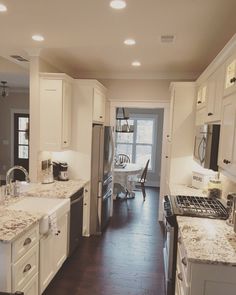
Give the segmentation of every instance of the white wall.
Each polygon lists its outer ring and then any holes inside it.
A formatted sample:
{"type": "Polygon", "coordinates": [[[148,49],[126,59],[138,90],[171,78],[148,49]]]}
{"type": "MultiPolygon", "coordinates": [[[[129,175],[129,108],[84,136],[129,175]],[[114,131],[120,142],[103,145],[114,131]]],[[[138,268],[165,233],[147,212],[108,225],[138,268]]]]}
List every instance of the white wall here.
{"type": "Polygon", "coordinates": [[[109,100],[119,100],[134,101],[153,100],[157,100],[161,101],[170,99],[169,89],[170,81],[168,80],[134,80],[130,79],[126,80],[122,79],[106,79],[102,80],[98,80],[109,90],[107,95],[109,100]]]}

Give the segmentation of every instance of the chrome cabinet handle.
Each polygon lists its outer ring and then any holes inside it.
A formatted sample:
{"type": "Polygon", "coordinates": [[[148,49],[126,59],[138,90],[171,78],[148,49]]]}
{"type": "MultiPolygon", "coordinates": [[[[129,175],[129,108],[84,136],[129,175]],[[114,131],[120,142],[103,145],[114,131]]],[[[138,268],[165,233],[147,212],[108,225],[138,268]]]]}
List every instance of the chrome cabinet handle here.
{"type": "Polygon", "coordinates": [[[25,242],[24,240],[23,246],[29,245],[32,241],[31,238],[26,238],[25,242]]]}
{"type": "Polygon", "coordinates": [[[30,264],[27,264],[24,268],[23,273],[25,273],[29,271],[32,267],[30,264]]]}
{"type": "Polygon", "coordinates": [[[181,261],[184,266],[187,266],[187,260],[185,256],[184,259],[183,257],[181,261]]]}
{"type": "Polygon", "coordinates": [[[178,273],[177,276],[180,281],[183,281],[183,278],[182,273],[178,273]]]}

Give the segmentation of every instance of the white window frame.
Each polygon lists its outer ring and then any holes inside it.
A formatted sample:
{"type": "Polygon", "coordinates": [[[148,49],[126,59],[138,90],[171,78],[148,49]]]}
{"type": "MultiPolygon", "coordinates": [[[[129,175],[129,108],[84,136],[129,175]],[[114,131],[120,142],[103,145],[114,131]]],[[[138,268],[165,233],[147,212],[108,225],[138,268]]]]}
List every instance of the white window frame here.
{"type": "Polygon", "coordinates": [[[158,119],[158,115],[156,114],[134,114],[130,113],[130,120],[134,120],[134,132],[133,141],[132,143],[122,142],[117,142],[117,135],[116,138],[116,144],[120,144],[131,145],[132,147],[132,157],[131,162],[136,160],[136,152],[137,146],[151,146],[151,160],[150,158],[151,164],[151,168],[148,169],[148,172],[153,173],[155,172],[156,166],[156,154],[155,152],[157,148],[157,131],[158,127],[157,125],[158,119]],[[152,120],[153,122],[153,131],[152,142],[151,144],[145,143],[137,143],[137,121],[140,120],[152,120]]]}

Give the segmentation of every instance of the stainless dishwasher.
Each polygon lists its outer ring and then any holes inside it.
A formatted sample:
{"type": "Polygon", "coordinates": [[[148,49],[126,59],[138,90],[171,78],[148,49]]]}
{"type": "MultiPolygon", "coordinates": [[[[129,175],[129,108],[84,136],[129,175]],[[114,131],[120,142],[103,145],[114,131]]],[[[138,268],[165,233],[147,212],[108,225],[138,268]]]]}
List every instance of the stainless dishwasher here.
{"type": "Polygon", "coordinates": [[[83,220],[83,204],[84,192],[84,188],[82,188],[79,190],[74,194],[70,197],[71,201],[70,212],[70,217],[69,246],[69,256],[74,252],[81,242],[82,238],[83,220]]]}

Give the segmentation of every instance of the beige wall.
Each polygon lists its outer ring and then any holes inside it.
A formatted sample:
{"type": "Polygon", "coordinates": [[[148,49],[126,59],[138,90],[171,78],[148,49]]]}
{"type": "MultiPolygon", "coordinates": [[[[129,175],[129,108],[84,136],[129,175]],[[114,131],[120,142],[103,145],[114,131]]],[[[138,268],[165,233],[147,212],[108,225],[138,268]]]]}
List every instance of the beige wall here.
{"type": "Polygon", "coordinates": [[[108,88],[108,99],[113,100],[141,101],[142,100],[170,100],[170,95],[169,89],[170,81],[168,80],[136,80],[126,79],[128,80],[120,79],[105,79],[103,80],[99,80],[104,86],[108,88]]]}
{"type": "Polygon", "coordinates": [[[29,94],[27,93],[10,93],[8,97],[4,98],[0,97],[0,174],[4,176],[5,177],[6,170],[9,169],[11,165],[11,148],[12,144],[11,133],[11,110],[15,109],[20,110],[22,109],[27,110],[29,109],[29,94]]]}

